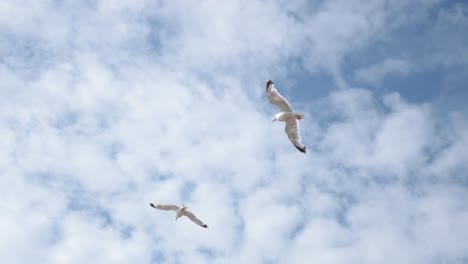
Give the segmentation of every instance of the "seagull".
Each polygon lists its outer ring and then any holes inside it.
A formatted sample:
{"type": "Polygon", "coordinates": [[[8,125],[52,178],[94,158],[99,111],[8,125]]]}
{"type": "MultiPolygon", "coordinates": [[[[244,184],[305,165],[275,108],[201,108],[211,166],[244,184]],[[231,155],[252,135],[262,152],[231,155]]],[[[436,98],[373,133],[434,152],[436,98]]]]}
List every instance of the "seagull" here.
{"type": "Polygon", "coordinates": [[[302,153],[306,154],[306,148],[301,142],[301,138],[299,132],[299,123],[297,120],[304,118],[304,114],[299,112],[294,112],[289,103],[277,90],[274,85],[273,81],[268,80],[266,84],[266,90],[267,96],[270,102],[275,105],[279,108],[279,113],[275,115],[274,119],[271,121],[273,122],[277,121],[286,122],[285,131],[293,145],[302,153]]]}
{"type": "Polygon", "coordinates": [[[175,220],[184,215],[188,217],[191,221],[204,228],[208,228],[209,227],[200,220],[192,213],[191,212],[186,210],[188,208],[183,203],[182,207],[177,207],[179,206],[169,204],[167,205],[162,205],[158,204],[156,207],[153,203],[150,203],[150,206],[156,209],[164,210],[169,211],[176,211],[176,216],[175,220]]]}

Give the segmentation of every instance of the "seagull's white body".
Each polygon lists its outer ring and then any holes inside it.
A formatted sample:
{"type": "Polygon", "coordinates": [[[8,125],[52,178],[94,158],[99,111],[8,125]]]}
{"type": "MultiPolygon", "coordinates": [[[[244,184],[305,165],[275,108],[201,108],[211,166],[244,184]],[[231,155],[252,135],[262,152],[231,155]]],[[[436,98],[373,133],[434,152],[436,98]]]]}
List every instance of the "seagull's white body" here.
{"type": "Polygon", "coordinates": [[[278,107],[279,113],[275,115],[275,117],[272,122],[277,121],[286,122],[285,131],[293,145],[301,152],[305,154],[306,152],[306,147],[302,144],[300,135],[299,130],[299,124],[298,120],[304,118],[304,114],[299,112],[295,112],[292,108],[289,103],[277,90],[271,80],[267,80],[266,89],[267,96],[270,102],[278,107]]]}
{"type": "Polygon", "coordinates": [[[150,203],[150,206],[156,209],[164,210],[168,211],[173,210],[171,211],[176,211],[176,216],[175,220],[176,220],[181,217],[184,216],[188,217],[191,221],[202,227],[207,228],[209,227],[200,220],[192,213],[191,212],[186,210],[188,206],[183,205],[180,207],[173,205],[169,204],[165,205],[160,205],[159,203],[156,207],[153,203],[150,203]]]}

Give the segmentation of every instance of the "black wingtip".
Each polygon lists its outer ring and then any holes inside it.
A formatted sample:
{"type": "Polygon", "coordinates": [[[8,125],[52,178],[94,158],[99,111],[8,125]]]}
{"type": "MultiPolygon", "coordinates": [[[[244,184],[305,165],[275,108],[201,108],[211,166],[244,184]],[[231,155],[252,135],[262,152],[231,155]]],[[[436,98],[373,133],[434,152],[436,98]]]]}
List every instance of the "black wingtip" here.
{"type": "Polygon", "coordinates": [[[204,228],[208,228],[208,226],[206,224],[202,227],[204,228]]]}
{"type": "Polygon", "coordinates": [[[274,82],[269,79],[266,84],[266,88],[267,92],[268,90],[269,85],[274,84],[272,83],[274,82]]]}
{"type": "Polygon", "coordinates": [[[306,147],[302,147],[304,148],[294,145],[299,151],[305,154],[306,154],[306,147]]]}
{"type": "Polygon", "coordinates": [[[149,203],[151,207],[155,208],[155,207],[153,203],[149,203]]]}

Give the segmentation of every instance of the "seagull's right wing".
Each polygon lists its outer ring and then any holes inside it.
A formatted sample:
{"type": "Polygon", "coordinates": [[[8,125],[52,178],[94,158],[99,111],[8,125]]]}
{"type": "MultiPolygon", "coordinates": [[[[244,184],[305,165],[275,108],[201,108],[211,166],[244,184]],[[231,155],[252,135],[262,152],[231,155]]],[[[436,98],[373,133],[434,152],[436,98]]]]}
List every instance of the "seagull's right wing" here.
{"type": "Polygon", "coordinates": [[[186,216],[192,221],[198,225],[205,228],[207,228],[209,227],[200,220],[192,213],[188,211],[185,210],[184,213],[185,217],[186,216]]]}
{"type": "Polygon", "coordinates": [[[176,211],[180,208],[178,206],[169,204],[165,205],[160,205],[159,203],[156,207],[153,203],[150,203],[150,206],[157,209],[169,211],[170,210],[176,211]]]}
{"type": "Polygon", "coordinates": [[[301,139],[299,131],[299,123],[296,118],[292,117],[291,117],[286,120],[286,122],[285,131],[293,145],[301,152],[305,154],[306,154],[306,147],[301,143],[301,139]]]}
{"type": "Polygon", "coordinates": [[[288,101],[279,93],[275,87],[273,82],[270,80],[268,80],[266,86],[266,90],[267,96],[270,102],[278,107],[280,112],[292,112],[293,110],[290,105],[288,101]]]}

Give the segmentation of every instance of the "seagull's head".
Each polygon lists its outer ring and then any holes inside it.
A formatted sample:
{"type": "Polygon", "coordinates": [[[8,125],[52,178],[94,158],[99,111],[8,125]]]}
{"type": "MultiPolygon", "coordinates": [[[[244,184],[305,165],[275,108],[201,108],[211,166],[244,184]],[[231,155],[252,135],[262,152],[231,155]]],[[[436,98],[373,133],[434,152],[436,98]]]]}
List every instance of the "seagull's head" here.
{"type": "Polygon", "coordinates": [[[183,204],[182,205],[181,210],[186,210],[187,208],[187,206],[183,204]]]}
{"type": "Polygon", "coordinates": [[[281,112],[275,115],[273,121],[272,119],[272,123],[276,121],[284,121],[284,117],[283,119],[284,113],[281,112]]]}

